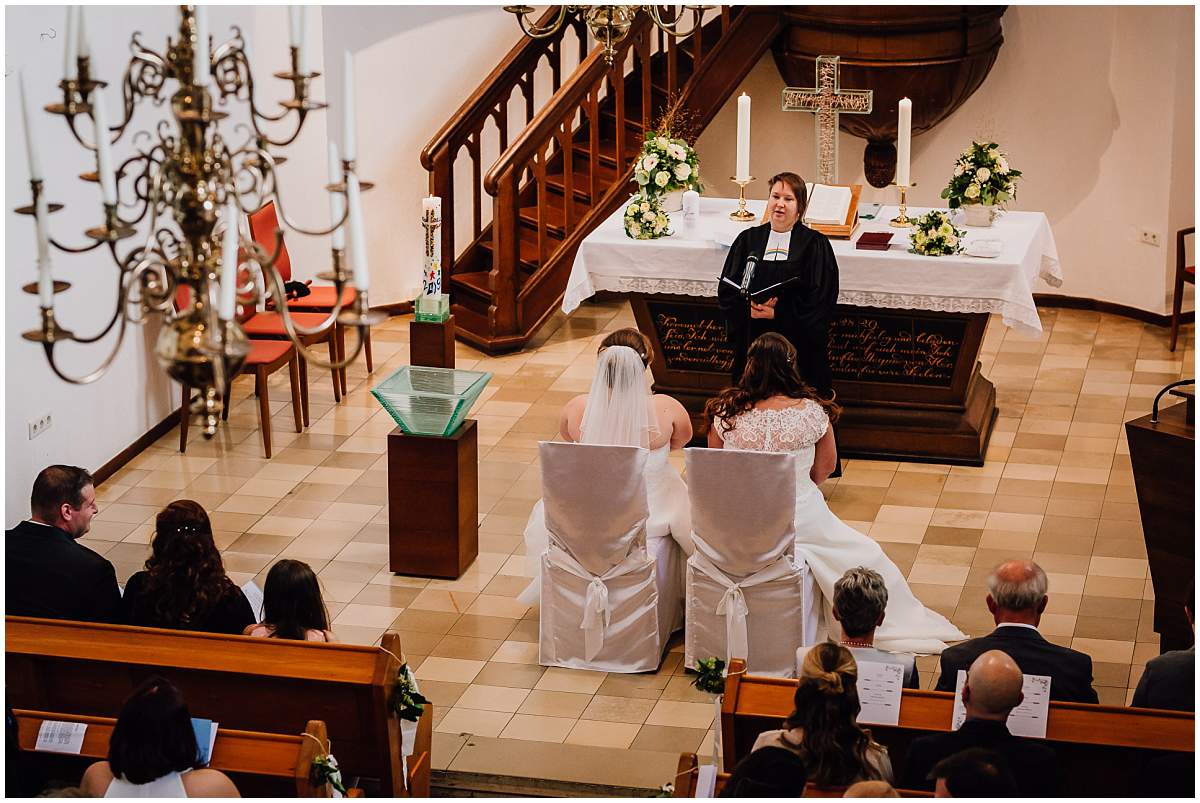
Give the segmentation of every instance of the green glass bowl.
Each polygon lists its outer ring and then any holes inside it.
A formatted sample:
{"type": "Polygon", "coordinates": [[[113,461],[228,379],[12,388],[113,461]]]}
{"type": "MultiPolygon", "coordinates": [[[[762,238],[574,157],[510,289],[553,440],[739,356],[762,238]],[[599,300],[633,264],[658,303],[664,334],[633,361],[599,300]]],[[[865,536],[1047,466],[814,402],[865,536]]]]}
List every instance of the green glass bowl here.
{"type": "Polygon", "coordinates": [[[474,371],[418,366],[402,366],[370,391],[388,412],[404,433],[417,435],[448,436],[457,430],[492,377],[491,373],[474,371]]]}

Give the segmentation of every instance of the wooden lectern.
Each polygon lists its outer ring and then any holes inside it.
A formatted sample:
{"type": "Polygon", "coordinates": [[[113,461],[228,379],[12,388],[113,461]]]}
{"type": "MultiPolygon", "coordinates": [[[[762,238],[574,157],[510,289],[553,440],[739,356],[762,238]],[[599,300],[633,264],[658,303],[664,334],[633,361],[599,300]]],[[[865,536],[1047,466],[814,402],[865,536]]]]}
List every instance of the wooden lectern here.
{"type": "Polygon", "coordinates": [[[1193,644],[1193,633],[1183,609],[1194,575],[1195,529],[1195,496],[1194,392],[1175,389],[1171,393],[1186,399],[1186,403],[1176,404],[1159,412],[1157,422],[1152,421],[1153,414],[1129,421],[1125,425],[1148,559],[1155,594],[1154,629],[1160,634],[1160,650],[1186,649],[1193,644]]]}
{"type": "Polygon", "coordinates": [[[394,573],[457,579],[478,556],[478,446],[476,421],[468,418],[452,435],[445,437],[404,434],[398,426],[388,436],[389,568],[394,573]]]}

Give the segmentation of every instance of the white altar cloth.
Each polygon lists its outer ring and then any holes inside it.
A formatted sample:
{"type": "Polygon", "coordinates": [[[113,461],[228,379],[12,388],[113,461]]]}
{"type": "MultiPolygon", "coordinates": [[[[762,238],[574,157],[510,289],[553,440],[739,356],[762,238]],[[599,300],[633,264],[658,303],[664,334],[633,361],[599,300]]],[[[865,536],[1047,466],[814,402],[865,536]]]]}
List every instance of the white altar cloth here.
{"type": "MultiPolygon", "coordinates": [[[[907,229],[891,228],[887,222],[898,214],[896,206],[884,206],[873,220],[861,220],[851,240],[830,240],[839,266],[839,304],[868,307],[999,314],[1005,325],[1036,338],[1043,332],[1031,291],[1038,278],[1057,288],[1062,282],[1061,268],[1049,222],[1043,212],[1012,211],[1001,214],[991,228],[966,228],[965,244],[983,240],[999,240],[1003,249],[996,259],[966,256],[926,257],[908,253],[907,229]],[[854,243],[864,231],[891,231],[894,235],[889,251],[855,250],[854,243]]],[[[729,244],[746,225],[730,221],[727,215],[738,207],[736,199],[702,198],[700,218],[688,224],[679,212],[671,214],[673,236],[654,240],[632,240],[623,231],[623,208],[616,211],[581,242],[575,259],[561,308],[568,314],[597,291],[630,292],[714,296],[729,244]]],[[[746,205],[759,221],[765,201],[751,201],[746,205]]],[[[913,218],[929,210],[909,208],[908,215],[913,218]]]]}

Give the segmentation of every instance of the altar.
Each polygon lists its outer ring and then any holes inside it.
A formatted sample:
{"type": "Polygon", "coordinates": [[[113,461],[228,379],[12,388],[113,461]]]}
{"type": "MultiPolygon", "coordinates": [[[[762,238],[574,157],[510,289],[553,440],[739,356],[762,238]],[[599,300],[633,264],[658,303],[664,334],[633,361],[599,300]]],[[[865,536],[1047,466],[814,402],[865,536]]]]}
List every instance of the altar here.
{"type": "MultiPolygon", "coordinates": [[[[897,208],[884,206],[872,219],[862,219],[850,240],[830,240],[839,266],[839,304],[830,326],[829,349],[837,400],[845,410],[836,430],[840,454],[849,457],[981,465],[997,412],[994,385],[981,374],[978,356],[989,314],[997,314],[1007,327],[1036,338],[1042,331],[1031,288],[1039,279],[1055,287],[1062,276],[1052,233],[1043,212],[1004,212],[991,228],[967,229],[967,246],[989,239],[1000,253],[992,258],[966,256],[926,257],[908,253],[907,230],[888,227],[897,208]],[[866,231],[894,232],[888,251],[856,250],[854,243],[866,231]]],[[[700,218],[686,222],[678,212],[671,215],[673,236],[640,242],[624,235],[621,209],[595,229],[579,246],[561,308],[568,314],[598,291],[628,293],[639,328],[654,341],[655,355],[651,367],[655,391],[677,397],[697,421],[706,400],[729,383],[733,357],[716,303],[717,281],[730,243],[744,227],[727,216],[738,207],[736,199],[702,198],[700,218]]],[[[748,203],[756,221],[762,217],[763,201],[748,203]]],[[[925,212],[909,207],[909,217],[925,212]]]]}

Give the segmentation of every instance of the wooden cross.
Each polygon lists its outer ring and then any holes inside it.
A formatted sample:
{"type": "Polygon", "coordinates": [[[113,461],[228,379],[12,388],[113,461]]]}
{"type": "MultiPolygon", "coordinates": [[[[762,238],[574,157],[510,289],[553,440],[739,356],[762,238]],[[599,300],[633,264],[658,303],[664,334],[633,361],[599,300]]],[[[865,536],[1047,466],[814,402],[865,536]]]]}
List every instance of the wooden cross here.
{"type": "Polygon", "coordinates": [[[816,60],[816,88],[804,88],[786,87],[783,91],[782,111],[804,111],[815,113],[816,162],[819,182],[825,184],[836,184],[838,171],[838,118],[840,113],[871,114],[873,106],[873,90],[840,90],[839,56],[819,56],[816,60]]]}

